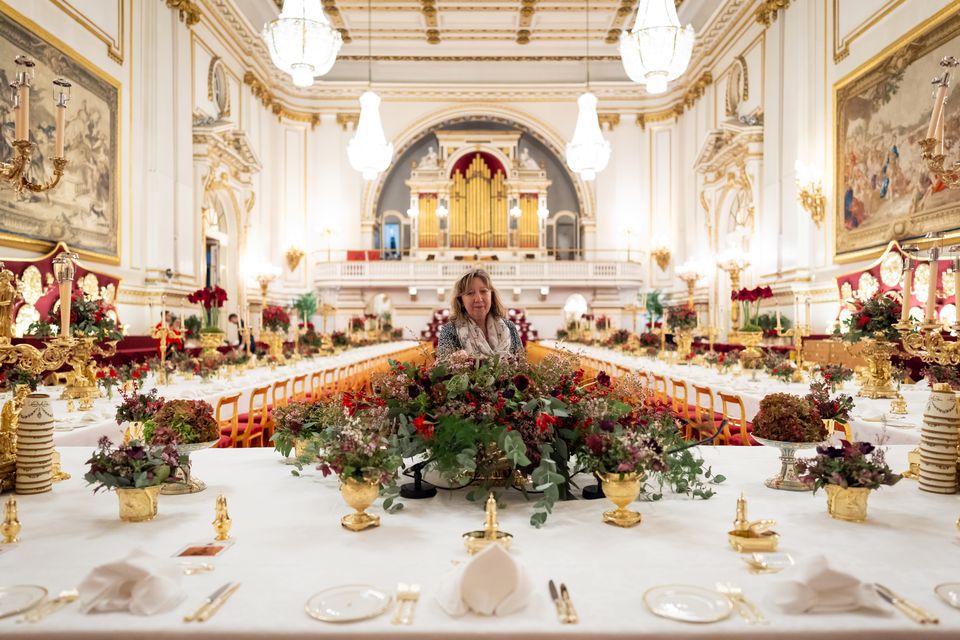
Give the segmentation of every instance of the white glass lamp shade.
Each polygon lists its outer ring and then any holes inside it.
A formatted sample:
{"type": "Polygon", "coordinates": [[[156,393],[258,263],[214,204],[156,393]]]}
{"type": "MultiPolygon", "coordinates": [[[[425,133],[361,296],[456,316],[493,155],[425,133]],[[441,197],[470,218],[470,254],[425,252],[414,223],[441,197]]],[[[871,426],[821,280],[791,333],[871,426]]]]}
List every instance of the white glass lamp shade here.
{"type": "Polygon", "coordinates": [[[511,217],[516,218],[520,218],[522,214],[522,211],[519,205],[519,199],[515,197],[510,199],[511,205],[508,212],[511,217]]]}
{"type": "Polygon", "coordinates": [[[419,215],[419,197],[416,195],[411,195],[410,201],[410,205],[407,210],[407,216],[411,219],[417,219],[419,215]]]}
{"type": "Polygon", "coordinates": [[[576,126],[572,140],[566,146],[566,160],[570,169],[579,174],[583,180],[593,180],[597,174],[607,166],[610,157],[611,149],[609,142],[603,138],[600,127],[596,108],[598,100],[594,94],[587,92],[580,96],[578,100],[579,111],[576,126]]]}
{"type": "Polygon", "coordinates": [[[386,141],[379,113],[380,97],[372,91],[366,91],[360,96],[361,110],[359,121],[355,135],[350,141],[347,148],[348,158],[352,167],[363,174],[364,180],[374,180],[377,175],[388,167],[393,155],[393,144],[386,141]]]}
{"type": "Polygon", "coordinates": [[[538,202],[537,215],[541,220],[545,220],[549,217],[550,213],[547,203],[547,199],[544,194],[540,194],[538,198],[538,202]]]}
{"type": "Polygon", "coordinates": [[[279,69],[290,74],[296,87],[310,87],[316,77],[324,75],[332,68],[342,44],[342,38],[339,32],[332,27],[323,12],[320,0],[285,0],[280,16],[264,25],[262,35],[273,62],[279,69]]]}
{"type": "Polygon", "coordinates": [[[666,91],[668,82],[682,75],[689,63],[695,39],[695,34],[692,26],[681,27],[677,15],[674,0],[641,0],[634,27],[622,33],[620,39],[620,51],[622,63],[627,74],[634,82],[644,84],[649,93],[658,94],[666,91]]]}
{"type": "Polygon", "coordinates": [[[435,215],[439,218],[446,218],[449,213],[447,206],[447,202],[445,198],[440,198],[439,203],[435,211],[435,215]]]}

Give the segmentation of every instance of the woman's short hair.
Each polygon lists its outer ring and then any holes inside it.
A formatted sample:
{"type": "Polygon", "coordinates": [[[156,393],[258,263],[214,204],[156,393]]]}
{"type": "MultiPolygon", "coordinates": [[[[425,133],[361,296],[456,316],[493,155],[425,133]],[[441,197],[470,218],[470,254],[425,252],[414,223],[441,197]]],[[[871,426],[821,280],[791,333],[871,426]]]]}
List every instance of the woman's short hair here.
{"type": "Polygon", "coordinates": [[[507,318],[507,313],[493,284],[490,276],[485,270],[477,268],[469,271],[459,278],[453,289],[451,305],[451,321],[457,321],[469,317],[461,298],[471,285],[474,279],[478,277],[491,291],[491,307],[488,315],[492,315],[496,318],[507,318]]]}

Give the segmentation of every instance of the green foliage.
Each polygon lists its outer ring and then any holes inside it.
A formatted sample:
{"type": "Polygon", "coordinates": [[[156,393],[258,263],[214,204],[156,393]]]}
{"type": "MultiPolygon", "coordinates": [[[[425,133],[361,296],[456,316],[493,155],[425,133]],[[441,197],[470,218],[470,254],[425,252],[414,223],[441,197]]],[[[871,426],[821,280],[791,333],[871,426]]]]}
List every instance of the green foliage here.
{"type": "Polygon", "coordinates": [[[787,442],[820,442],[826,438],[827,434],[823,421],[811,403],[803,398],[784,393],[767,394],[761,401],[760,408],[753,421],[754,435],[759,438],[787,442]]]}
{"type": "Polygon", "coordinates": [[[94,492],[105,489],[128,488],[145,488],[166,482],[172,475],[173,471],[180,467],[180,459],[176,449],[172,444],[161,447],[151,447],[138,440],[133,440],[128,444],[115,447],[105,435],[98,443],[98,447],[87,462],[89,469],[84,477],[87,482],[95,485],[94,492]]]}
{"type": "Polygon", "coordinates": [[[310,317],[316,313],[317,307],[317,299],[315,293],[309,292],[301,295],[294,300],[293,307],[297,309],[302,322],[306,323],[310,321],[310,317]]]}
{"type": "Polygon", "coordinates": [[[658,321],[663,316],[664,310],[664,304],[662,298],[662,292],[659,290],[655,290],[648,294],[646,300],[646,310],[650,317],[651,323],[658,321]]]}

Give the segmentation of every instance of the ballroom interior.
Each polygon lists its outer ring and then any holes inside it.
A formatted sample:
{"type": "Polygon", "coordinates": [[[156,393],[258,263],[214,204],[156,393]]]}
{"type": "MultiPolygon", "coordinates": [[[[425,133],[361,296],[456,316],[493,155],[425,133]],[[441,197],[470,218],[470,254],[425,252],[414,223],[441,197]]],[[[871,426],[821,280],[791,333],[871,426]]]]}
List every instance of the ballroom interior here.
{"type": "Polygon", "coordinates": [[[960,583],[956,583],[960,474],[960,102],[951,98],[960,60],[959,0],[0,0],[0,503],[0,636],[57,638],[237,634],[294,637],[340,631],[326,622],[354,621],[358,639],[409,632],[415,608],[420,632],[438,637],[571,635],[620,637],[821,635],[922,638],[960,627],[960,583]],[[120,495],[123,521],[126,490],[164,486],[147,524],[119,524],[114,501],[83,487],[84,480],[120,495]],[[106,472],[104,436],[126,456],[137,441],[153,456],[180,456],[162,472],[106,472]],[[281,571],[297,572],[273,526],[289,531],[289,544],[308,570],[271,593],[281,571]],[[830,487],[866,490],[881,490],[853,516],[830,487]],[[868,471],[821,471],[858,448],[868,471]],[[615,555],[653,576],[628,590],[615,555]],[[464,300],[478,282],[493,303],[476,318],[464,300]],[[637,493],[600,515],[616,492],[632,467],[637,493]],[[373,486],[368,515],[347,492],[360,477],[373,486]],[[608,578],[562,549],[579,538],[608,578]],[[578,604],[546,582],[549,570],[568,575],[578,604]],[[671,433],[642,436],[638,428],[665,421],[671,433]],[[460,351],[447,359],[440,333],[446,328],[460,351]],[[14,614],[50,621],[39,627],[11,624],[14,614]],[[180,546],[209,563],[176,563],[180,546]],[[893,550],[887,571],[861,569],[893,550]],[[519,369],[502,369],[508,342],[519,369]],[[447,490],[471,486],[471,504],[447,490]],[[130,591],[146,575],[155,591],[130,591]]]}

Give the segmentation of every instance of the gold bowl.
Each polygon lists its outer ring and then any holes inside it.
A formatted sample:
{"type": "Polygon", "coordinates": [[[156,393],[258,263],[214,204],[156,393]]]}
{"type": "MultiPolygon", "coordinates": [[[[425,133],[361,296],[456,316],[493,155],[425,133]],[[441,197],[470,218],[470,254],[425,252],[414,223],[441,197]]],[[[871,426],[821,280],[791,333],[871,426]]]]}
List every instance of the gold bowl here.
{"type": "Polygon", "coordinates": [[[466,550],[471,555],[475,555],[491,544],[499,544],[505,549],[509,549],[512,542],[512,534],[501,531],[495,531],[493,537],[489,536],[487,531],[483,530],[476,530],[463,534],[463,539],[466,550]]]}
{"type": "Polygon", "coordinates": [[[765,531],[758,533],[750,530],[740,531],[733,530],[728,532],[728,539],[732,548],[738,552],[745,553],[764,551],[775,551],[779,542],[779,535],[772,531],[765,531]]]}

